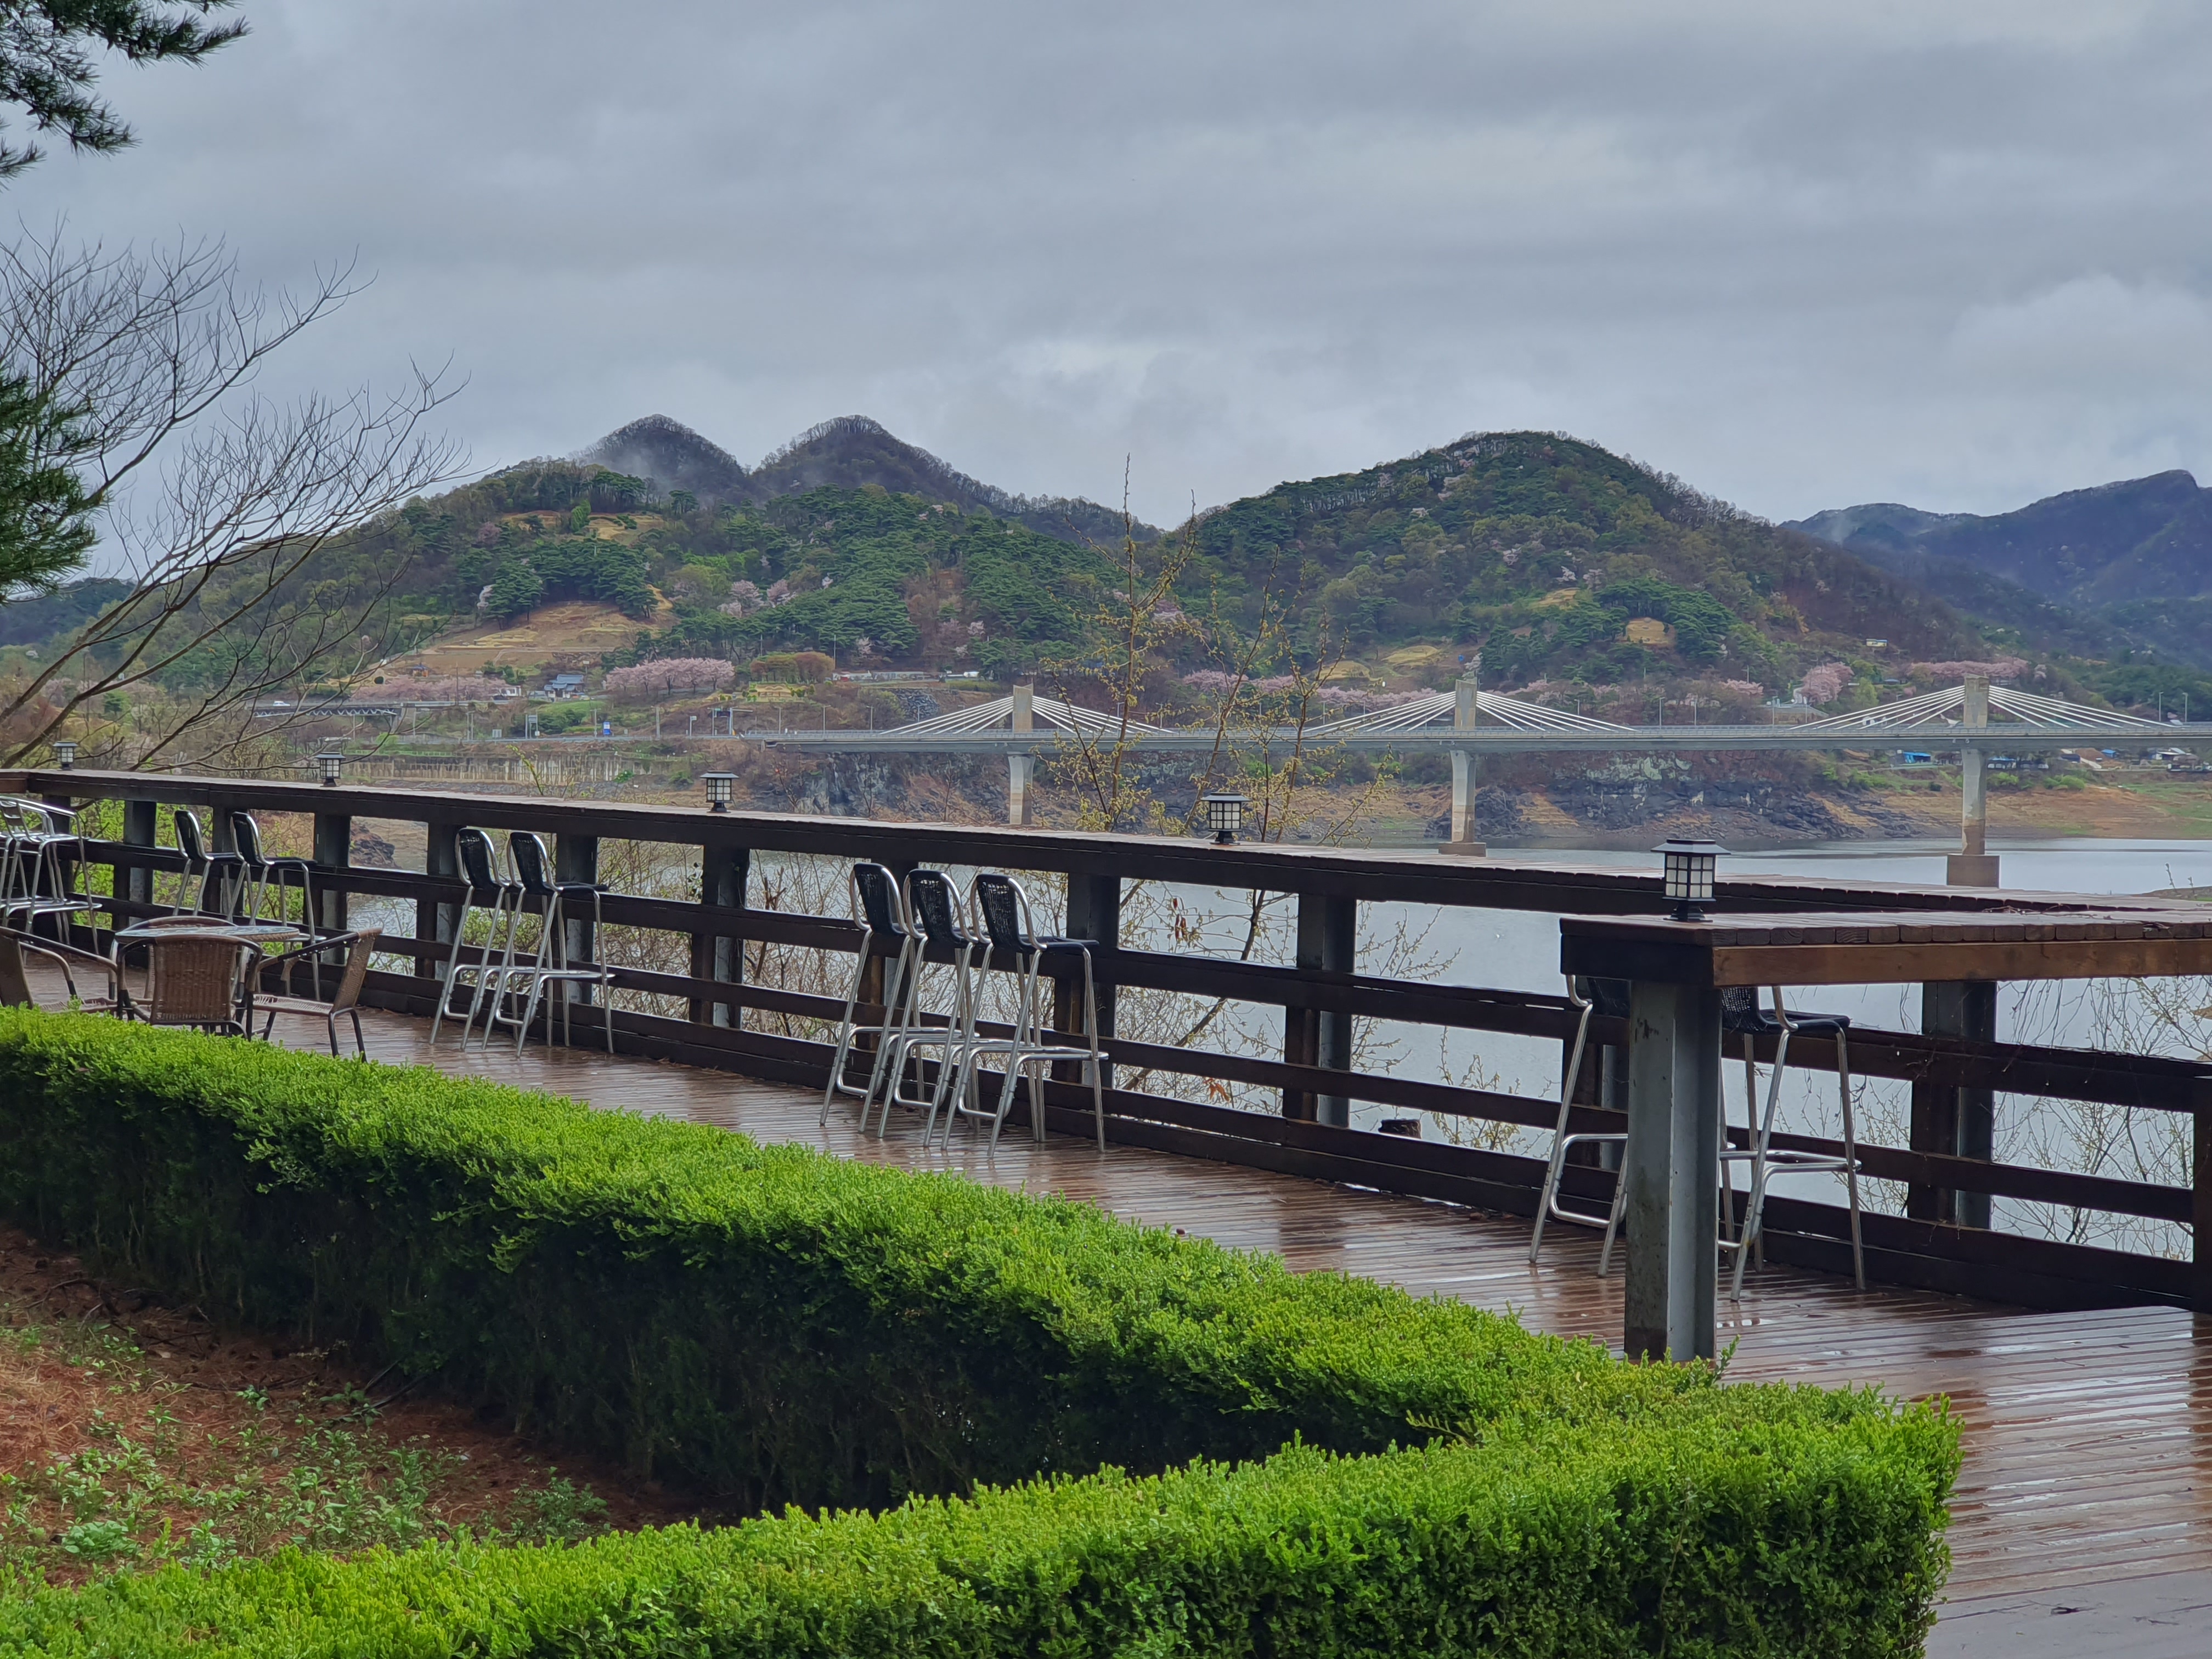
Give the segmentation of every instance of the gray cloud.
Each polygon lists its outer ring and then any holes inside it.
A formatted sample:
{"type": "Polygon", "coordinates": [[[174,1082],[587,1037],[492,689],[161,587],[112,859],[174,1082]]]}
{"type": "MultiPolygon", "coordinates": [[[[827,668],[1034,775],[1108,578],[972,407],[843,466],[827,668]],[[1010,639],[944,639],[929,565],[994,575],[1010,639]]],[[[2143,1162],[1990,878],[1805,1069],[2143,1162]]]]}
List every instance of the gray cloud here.
{"type": "Polygon", "coordinates": [[[123,158],[49,161],[11,191],[17,213],[115,239],[218,232],[272,283],[356,251],[376,284],[266,384],[345,384],[450,356],[473,381],[453,416],[483,463],[574,448],[636,414],[669,412],[748,459],[824,416],[864,411],[975,475],[1016,490],[1113,497],[1129,453],[1138,508],[1156,521],[1291,477],[1354,467],[1482,427],[1558,427],[1636,454],[1773,517],[1870,498],[1972,511],[2172,465],[2212,472],[2212,217],[2208,217],[2212,15],[2188,3],[1671,3],[1012,6],[427,3],[247,0],[256,33],[200,70],[114,71],[107,85],[145,142],[123,158]]]}

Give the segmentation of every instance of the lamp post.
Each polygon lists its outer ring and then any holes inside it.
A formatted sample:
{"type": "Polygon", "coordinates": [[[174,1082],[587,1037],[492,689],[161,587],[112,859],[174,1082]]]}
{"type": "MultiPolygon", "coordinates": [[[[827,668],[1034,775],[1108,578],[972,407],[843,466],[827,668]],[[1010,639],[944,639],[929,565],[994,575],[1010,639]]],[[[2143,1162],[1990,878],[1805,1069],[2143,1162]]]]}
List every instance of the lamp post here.
{"type": "Polygon", "coordinates": [[[344,757],[339,752],[322,752],[315,757],[321,768],[321,784],[325,787],[335,787],[340,783],[344,757]]]}
{"type": "Polygon", "coordinates": [[[1218,845],[1235,844],[1243,823],[1249,799],[1240,793],[1220,792],[1207,794],[1203,799],[1207,828],[1212,831],[1214,843],[1218,845]]]}
{"type": "Polygon", "coordinates": [[[701,779],[707,789],[712,811],[719,813],[726,812],[732,799],[735,774],[726,772],[709,772],[702,774],[701,779]]]}
{"type": "Polygon", "coordinates": [[[76,740],[58,739],[53,744],[59,768],[64,770],[74,769],[76,757],[79,744],[76,740]]]}
{"type": "Polygon", "coordinates": [[[1674,919],[1683,921],[1701,921],[1706,919],[1699,906],[1712,903],[1717,856],[1727,850],[1708,839],[1671,839],[1651,849],[1663,855],[1664,896],[1674,903],[1674,919]]]}

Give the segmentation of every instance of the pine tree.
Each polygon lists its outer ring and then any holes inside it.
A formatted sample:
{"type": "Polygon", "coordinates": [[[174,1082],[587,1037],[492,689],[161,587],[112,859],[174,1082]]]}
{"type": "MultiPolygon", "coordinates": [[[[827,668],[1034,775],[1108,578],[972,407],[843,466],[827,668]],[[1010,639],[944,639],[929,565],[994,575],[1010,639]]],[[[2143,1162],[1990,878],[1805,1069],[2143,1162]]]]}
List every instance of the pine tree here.
{"type": "Polygon", "coordinates": [[[68,461],[90,448],[75,414],[58,410],[20,376],[0,375],[0,603],[51,592],[82,563],[96,537],[91,520],[95,507],[68,461]]]}

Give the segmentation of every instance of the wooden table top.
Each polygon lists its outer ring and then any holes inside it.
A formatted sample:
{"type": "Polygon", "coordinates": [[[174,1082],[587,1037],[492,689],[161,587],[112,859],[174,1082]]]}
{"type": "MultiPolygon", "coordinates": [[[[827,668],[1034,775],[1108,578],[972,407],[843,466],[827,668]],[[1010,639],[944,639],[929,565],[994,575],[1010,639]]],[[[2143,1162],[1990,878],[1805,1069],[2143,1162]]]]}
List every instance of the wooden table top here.
{"type": "Polygon", "coordinates": [[[1606,916],[1567,916],[1561,919],[1562,969],[1568,973],[1711,987],[2069,979],[2212,974],[2212,906],[2186,905],[2157,910],[1960,914],[1929,911],[1714,916],[1705,921],[1606,916]]]}

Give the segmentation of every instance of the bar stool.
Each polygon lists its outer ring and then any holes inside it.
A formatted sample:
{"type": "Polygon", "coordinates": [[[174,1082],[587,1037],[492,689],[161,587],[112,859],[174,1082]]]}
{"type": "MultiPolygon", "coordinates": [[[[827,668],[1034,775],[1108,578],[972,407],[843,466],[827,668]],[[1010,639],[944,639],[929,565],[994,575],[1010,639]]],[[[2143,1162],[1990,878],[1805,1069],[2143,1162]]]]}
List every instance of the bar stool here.
{"type": "MultiPolygon", "coordinates": [[[[534,1012],[549,984],[561,988],[563,1044],[572,1041],[571,1010],[574,987],[587,984],[599,988],[605,1017],[605,1038],[609,1054],[615,1052],[611,969],[602,964],[586,967],[571,963],[566,937],[568,905],[586,896],[592,902],[595,941],[599,937],[604,884],[595,882],[557,882],[548,874],[550,860],[542,841],[535,833],[510,832],[508,850],[517,891],[495,981],[486,1000],[486,1043],[494,1023],[513,1024],[517,1030],[517,1053],[521,1053],[534,1012]],[[526,964],[516,961],[520,919],[527,900],[536,899],[542,924],[533,959],[526,964]],[[516,980],[529,985],[520,1018],[511,1019],[499,1012],[501,1001],[511,999],[516,980]]],[[[552,1003],[546,998],[546,1042],[551,1042],[552,1003]]]]}
{"type": "Polygon", "coordinates": [[[886,1040],[881,1084],[882,1114],[878,1132],[879,1139],[886,1131],[893,1104],[927,1109],[923,1143],[927,1148],[965,1047],[975,1040],[975,1000],[971,976],[972,953],[982,941],[967,930],[964,909],[951,878],[938,869],[916,869],[907,877],[903,896],[908,926],[917,935],[908,969],[897,1027],[886,1040]],[[949,954],[953,978],[951,1004],[942,1024],[927,1024],[921,1009],[921,992],[927,973],[926,952],[933,949],[949,954]],[[925,1097],[901,1092],[906,1067],[924,1049],[941,1050],[934,1083],[925,1097]]]}
{"type": "MultiPolygon", "coordinates": [[[[1735,1256],[1729,1297],[1740,1302],[1746,1264],[1758,1246],[1768,1178],[1773,1173],[1842,1173],[1846,1180],[1856,1285],[1865,1288],[1855,1121],[1847,1049],[1848,1016],[1787,1012],[1780,988],[1771,988],[1775,1008],[1771,1015],[1759,1008],[1754,989],[1729,987],[1721,992],[1723,1033],[1741,1035],[1746,1076],[1747,1146],[1728,1146],[1725,1092],[1723,1096],[1721,1168],[1726,1184],[1717,1246],[1735,1256]],[[1844,1152],[1841,1155],[1771,1148],[1790,1038],[1796,1033],[1832,1035],[1836,1042],[1844,1152]],[[1777,1053],[1763,1115],[1759,1111],[1755,1041],[1761,1036],[1777,1037],[1777,1053]],[[1734,1226],[1732,1165],[1740,1162],[1752,1165],[1752,1182],[1741,1231],[1734,1226]]],[[[1606,1277],[1625,1202],[1626,1182],[1618,1184],[1607,1223],[1598,1276],[1606,1277]]]]}
{"type": "Polygon", "coordinates": [[[186,809],[178,808],[173,815],[178,845],[185,864],[179,872],[171,914],[183,915],[187,889],[195,889],[193,908],[196,914],[216,914],[228,920],[234,915],[235,901],[245,890],[244,861],[236,852],[210,853],[198,817],[186,809]],[[208,911],[210,883],[215,884],[219,905],[214,912],[208,911]]]}
{"type": "Polygon", "coordinates": [[[1092,958],[1097,941],[1036,935],[1028,896],[1017,881],[1001,872],[980,872],[970,884],[970,905],[988,941],[982,971],[1003,964],[1017,975],[1016,1010],[1012,1032],[1008,1037],[977,1037],[963,1047],[961,1065],[964,1076],[955,1083],[947,1120],[947,1142],[955,1115],[991,1121],[991,1145],[994,1146],[1013,1103],[1016,1078],[1028,1070],[1034,1139],[1041,1142],[1046,1138],[1042,1066],[1055,1061],[1082,1060],[1089,1066],[1097,1146],[1105,1150],[1103,1074],[1092,958]],[[1070,954],[1080,958],[1084,983],[1085,1047],[1048,1044],[1043,1040],[1044,1014],[1040,1006],[1043,965],[1048,956],[1070,954]],[[1003,1054],[1006,1066],[996,1109],[988,1112],[966,1105],[968,1081],[986,1054],[1003,1054]]]}
{"type": "MultiPolygon", "coordinates": [[[[1547,1219],[1609,1230],[1609,1216],[1575,1209],[1562,1202],[1559,1189],[1570,1149],[1580,1144],[1625,1144],[1626,1134],[1618,1132],[1569,1133],[1571,1109],[1586,1051],[1587,1035],[1592,1013],[1600,1010],[1601,1005],[1618,1000],[1617,985],[1605,981],[1589,981],[1593,995],[1588,999],[1579,994],[1573,976],[1567,977],[1566,998],[1579,1014],[1571,1054],[1563,1079],[1553,1148],[1541,1194],[1529,1255],[1532,1265],[1537,1261],[1547,1219]]],[[[1626,1011],[1605,1006],[1601,1012],[1617,1017],[1626,1011]]]]}
{"type": "MultiPolygon", "coordinates": [[[[1741,1035],[1750,1145],[1745,1149],[1723,1148],[1723,1163],[1749,1162],[1752,1176],[1742,1231],[1733,1238],[1724,1216],[1721,1249],[1735,1255],[1729,1296],[1740,1302],[1746,1265],[1760,1239],[1763,1208],[1769,1180],[1775,1174],[1841,1173],[1847,1189],[1855,1283],[1865,1289],[1854,1109],[1848,1054],[1849,1016],[1785,1010],[1781,987],[1771,988],[1772,1012],[1761,1009],[1753,988],[1731,988],[1722,990],[1723,1032],[1741,1035]],[[1771,1147],[1787,1054],[1792,1036],[1801,1034],[1832,1036],[1835,1043],[1844,1149],[1841,1155],[1771,1147]],[[1763,1113],[1753,1118],[1759,1092],[1754,1041],[1767,1035],[1776,1038],[1777,1050],[1763,1113]]],[[[1726,1209],[1733,1209],[1733,1181],[1728,1182],[1726,1209]]]]}
{"type": "Polygon", "coordinates": [[[4,834],[4,846],[0,846],[0,921],[34,935],[40,917],[53,917],[57,942],[68,943],[68,930],[74,917],[86,917],[88,926],[95,926],[100,906],[81,889],[86,848],[72,810],[39,801],[10,797],[0,799],[0,834],[4,834]]]}
{"type": "Polygon", "coordinates": [[[907,976],[916,953],[917,936],[908,919],[901,887],[890,871],[880,863],[861,860],[852,866],[849,880],[854,919],[861,926],[864,933],[844,1004],[817,1126],[826,1126],[830,1108],[838,1095],[860,1099],[862,1130],[884,1065],[907,976]],[[854,1013],[872,961],[879,955],[889,957],[883,989],[883,1019],[872,1029],[877,1048],[866,1084],[857,1089],[846,1079],[846,1067],[862,1029],[854,1013]]]}
{"type": "Polygon", "coordinates": [[[312,935],[315,930],[313,888],[315,866],[311,860],[292,856],[271,857],[265,853],[257,820],[245,811],[234,811],[230,816],[233,841],[250,885],[249,919],[258,921],[272,883],[277,894],[276,921],[288,923],[286,893],[296,889],[301,896],[301,929],[312,935]]]}
{"type": "Polygon", "coordinates": [[[463,828],[455,834],[456,851],[465,879],[465,899],[455,923],[453,941],[430,1036],[434,1043],[443,1018],[453,1012],[452,996],[464,973],[474,975],[474,989],[464,1018],[462,1041],[464,1048],[495,976],[494,957],[503,946],[502,928],[508,921],[510,903],[519,911],[520,887],[496,868],[496,852],[489,834],[477,828],[463,828]],[[478,961],[471,967],[461,962],[470,917],[480,910],[489,912],[489,923],[481,942],[478,961]]]}

